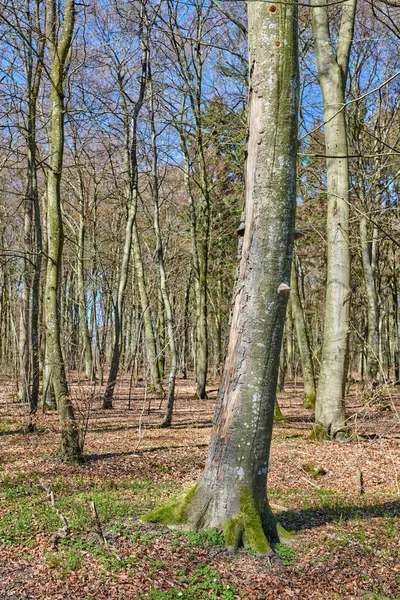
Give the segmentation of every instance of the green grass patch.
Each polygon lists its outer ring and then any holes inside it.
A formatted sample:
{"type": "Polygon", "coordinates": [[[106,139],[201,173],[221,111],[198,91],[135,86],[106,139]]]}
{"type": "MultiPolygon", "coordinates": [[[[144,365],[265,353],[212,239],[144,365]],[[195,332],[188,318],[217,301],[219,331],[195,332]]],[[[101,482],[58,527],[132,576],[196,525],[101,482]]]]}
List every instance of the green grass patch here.
{"type": "Polygon", "coordinates": [[[184,534],[187,539],[187,545],[192,547],[201,546],[224,546],[225,542],[223,534],[217,531],[215,528],[211,530],[202,530],[195,532],[188,532],[184,534]]]}
{"type": "Polygon", "coordinates": [[[284,566],[292,566],[293,562],[297,555],[296,550],[292,547],[285,544],[278,543],[274,546],[274,550],[281,559],[284,566]]]}
{"type": "MultiPolygon", "coordinates": [[[[154,483],[147,480],[133,482],[128,480],[117,482],[107,482],[89,481],[82,476],[63,477],[58,476],[46,482],[46,486],[54,492],[55,506],[67,519],[74,534],[93,530],[93,517],[89,502],[94,501],[102,524],[118,532],[125,531],[125,521],[137,518],[144,508],[154,504],[155,498],[167,498],[172,490],[172,484],[154,483]]],[[[18,474],[14,477],[6,476],[0,480],[0,500],[3,510],[0,517],[0,543],[11,544],[22,544],[28,547],[34,542],[37,533],[42,532],[51,534],[60,527],[61,522],[38,478],[34,475],[18,474]]]]}
{"type": "MultiPolygon", "coordinates": [[[[234,600],[238,592],[234,586],[223,583],[218,572],[207,566],[199,565],[190,575],[186,575],[184,572],[180,572],[180,580],[182,584],[182,589],[174,588],[165,591],[157,590],[151,590],[149,596],[150,600],[234,600]]],[[[140,595],[134,600],[143,600],[147,596],[140,595]]]]}
{"type": "Polygon", "coordinates": [[[45,555],[46,561],[49,567],[57,570],[60,578],[64,580],[67,579],[70,573],[78,570],[81,565],[82,559],[81,553],[74,549],[66,548],[61,550],[52,552],[47,552],[45,555]]]}

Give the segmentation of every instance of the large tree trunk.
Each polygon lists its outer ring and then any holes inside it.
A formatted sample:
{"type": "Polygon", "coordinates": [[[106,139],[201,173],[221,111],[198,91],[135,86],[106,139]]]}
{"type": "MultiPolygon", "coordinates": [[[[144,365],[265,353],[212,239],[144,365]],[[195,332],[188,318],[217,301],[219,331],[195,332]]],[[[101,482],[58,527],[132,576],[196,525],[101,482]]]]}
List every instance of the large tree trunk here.
{"type": "Polygon", "coordinates": [[[293,262],[291,276],[291,303],[296,332],[297,341],[299,349],[302,366],[302,371],[304,386],[304,391],[303,406],[306,408],[314,408],[316,399],[316,389],[314,375],[314,371],[312,355],[305,317],[301,301],[298,284],[298,277],[296,260],[294,258],[293,262]]]}
{"type": "Polygon", "coordinates": [[[215,527],[223,530],[228,547],[234,549],[241,543],[257,552],[268,552],[270,542],[277,542],[284,535],[269,509],[266,492],[266,486],[280,352],[290,279],[293,239],[296,187],[298,75],[297,56],[297,5],[288,6],[252,1],[248,4],[249,24],[250,74],[248,159],[246,167],[246,214],[240,261],[234,293],[229,341],[205,470],[198,484],[184,500],[155,511],[146,518],[151,521],[174,522],[194,529],[215,527]]]}
{"type": "Polygon", "coordinates": [[[63,244],[63,226],[61,212],[60,184],[62,173],[64,142],[64,98],[63,85],[65,77],[65,63],[71,44],[74,25],[74,0],[65,0],[63,27],[59,38],[57,9],[55,0],[46,0],[46,36],[51,58],[51,86],[50,99],[51,121],[51,133],[49,153],[49,168],[47,180],[47,200],[48,252],[45,299],[47,346],[47,353],[51,374],[51,380],[54,390],[61,423],[61,442],[59,454],[60,459],[67,462],[80,462],[81,452],[78,429],[69,395],[61,346],[60,331],[60,308],[59,297],[61,260],[63,244]]]}
{"type": "Polygon", "coordinates": [[[328,11],[327,7],[322,7],[319,0],[312,0],[312,23],[318,71],[324,106],[324,127],[326,155],[328,205],[327,210],[327,249],[328,253],[323,347],[316,403],[316,425],[313,433],[318,437],[343,438],[346,434],[344,403],[348,342],[350,295],[349,203],[349,181],[348,152],[344,103],[344,97],[350,51],[353,34],[355,9],[357,0],[346,0],[343,4],[337,54],[334,54],[329,26],[328,11]]]}

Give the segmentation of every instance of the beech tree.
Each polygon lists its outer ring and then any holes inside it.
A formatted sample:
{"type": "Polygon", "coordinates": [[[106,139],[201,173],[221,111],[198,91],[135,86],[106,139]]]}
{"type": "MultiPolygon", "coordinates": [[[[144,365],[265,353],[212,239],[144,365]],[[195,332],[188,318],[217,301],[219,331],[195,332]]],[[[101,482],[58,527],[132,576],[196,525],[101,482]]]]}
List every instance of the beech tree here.
{"type": "Polygon", "coordinates": [[[286,5],[251,1],[248,5],[248,30],[250,73],[248,154],[246,168],[246,194],[245,219],[239,230],[240,257],[234,293],[227,353],[212,431],[207,462],[201,480],[183,499],[156,510],[143,518],[148,521],[178,524],[191,529],[223,528],[227,546],[234,551],[240,544],[259,552],[268,552],[270,543],[285,538],[285,533],[273,516],[268,504],[266,486],[280,352],[290,281],[295,211],[298,93],[297,28],[297,3],[286,5]]]}
{"type": "Polygon", "coordinates": [[[62,29],[59,34],[61,18],[55,0],[46,0],[46,41],[50,55],[50,110],[51,134],[49,148],[49,168],[47,176],[47,208],[48,252],[45,299],[47,355],[50,367],[51,380],[54,390],[61,423],[61,442],[59,458],[67,462],[79,462],[81,455],[79,433],[68,388],[60,337],[60,310],[59,297],[61,262],[63,243],[63,224],[62,220],[60,187],[63,163],[64,141],[64,87],[68,54],[71,47],[75,16],[75,0],[65,0],[62,29]]]}
{"type": "Polygon", "coordinates": [[[348,73],[350,52],[352,43],[357,0],[347,0],[343,3],[337,51],[334,50],[327,6],[322,6],[319,0],[312,0],[312,24],[319,80],[323,97],[327,190],[328,199],[327,210],[327,249],[328,253],[325,308],[324,319],[324,335],[320,375],[316,401],[316,426],[314,432],[315,436],[338,439],[346,436],[344,404],[345,382],[347,371],[348,337],[350,306],[349,190],[348,148],[344,104],[345,90],[348,73]]]}

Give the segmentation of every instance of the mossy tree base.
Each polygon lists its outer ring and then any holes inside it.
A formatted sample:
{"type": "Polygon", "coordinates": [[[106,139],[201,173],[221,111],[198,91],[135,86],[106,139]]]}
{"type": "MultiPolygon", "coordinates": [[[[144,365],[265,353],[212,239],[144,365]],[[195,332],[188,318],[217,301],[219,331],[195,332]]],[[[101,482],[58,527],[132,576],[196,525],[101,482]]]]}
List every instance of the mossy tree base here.
{"type": "Polygon", "coordinates": [[[155,384],[154,385],[153,383],[148,386],[147,391],[150,393],[157,393],[164,394],[165,392],[165,390],[162,384],[161,383],[155,384]]]}
{"type": "Polygon", "coordinates": [[[171,526],[175,526],[182,525],[184,530],[184,526],[187,520],[187,508],[197,489],[197,484],[186,493],[186,495],[180,498],[176,498],[168,502],[161,507],[152,511],[149,513],[141,517],[142,522],[147,522],[163,524],[171,526]]]}
{"type": "Polygon", "coordinates": [[[342,442],[351,441],[352,439],[352,435],[351,430],[347,428],[336,431],[334,435],[331,435],[330,430],[324,426],[321,422],[316,422],[313,429],[308,437],[309,440],[314,441],[324,441],[333,440],[342,442]]]}
{"type": "MultiPolygon", "coordinates": [[[[267,503],[261,515],[250,488],[243,488],[241,492],[238,513],[227,516],[217,529],[223,532],[226,545],[229,551],[233,553],[237,551],[239,547],[243,547],[247,550],[262,554],[268,554],[274,544],[289,542],[293,537],[276,520],[268,504],[267,503]]],[[[187,530],[214,529],[207,526],[207,514],[192,513],[192,501],[198,488],[196,484],[185,496],[173,500],[143,516],[141,521],[163,524],[176,528],[187,530]]],[[[212,505],[211,501],[206,505],[212,505]]]]}

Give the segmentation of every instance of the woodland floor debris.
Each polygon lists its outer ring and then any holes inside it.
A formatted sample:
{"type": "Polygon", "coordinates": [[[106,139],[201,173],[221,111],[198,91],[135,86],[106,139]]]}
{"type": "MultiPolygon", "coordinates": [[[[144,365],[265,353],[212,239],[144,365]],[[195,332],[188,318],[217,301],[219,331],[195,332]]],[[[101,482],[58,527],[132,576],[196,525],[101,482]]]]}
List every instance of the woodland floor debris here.
{"type": "MultiPolygon", "coordinates": [[[[0,597],[40,600],[66,598],[87,600],[151,598],[155,600],[250,599],[359,599],[375,593],[392,600],[400,599],[399,489],[400,479],[400,388],[387,388],[392,411],[381,411],[376,403],[366,403],[360,388],[354,383],[347,401],[349,421],[358,441],[349,443],[313,442],[306,439],[313,425],[312,411],[302,408],[302,389],[289,384],[279,396],[280,406],[289,422],[275,425],[269,477],[269,497],[283,527],[296,533],[293,547],[279,546],[266,558],[242,552],[232,556],[224,549],[220,532],[182,532],[139,522],[139,516],[196,482],[204,466],[217,385],[213,385],[208,401],[195,401],[193,382],[178,382],[176,410],[172,429],[158,429],[164,409],[157,394],[144,394],[144,388],[135,387],[128,411],[129,380],[125,379],[117,386],[113,411],[102,411],[100,398],[90,409],[83,467],[61,464],[51,458],[57,445],[58,421],[54,413],[38,416],[36,434],[21,433],[24,421],[21,405],[14,403],[10,381],[2,381],[0,416],[0,597]],[[46,488],[52,490],[56,510],[67,518],[72,535],[54,546],[53,537],[61,525],[58,515],[46,497],[46,488]],[[327,473],[315,480],[303,467],[310,463],[321,465],[327,473]],[[360,471],[363,477],[363,490],[360,494],[360,471]],[[93,501],[99,516],[93,517],[93,501]],[[100,522],[104,539],[98,534],[100,522]]],[[[71,386],[77,404],[81,389],[90,386],[75,379],[71,386]]]]}

